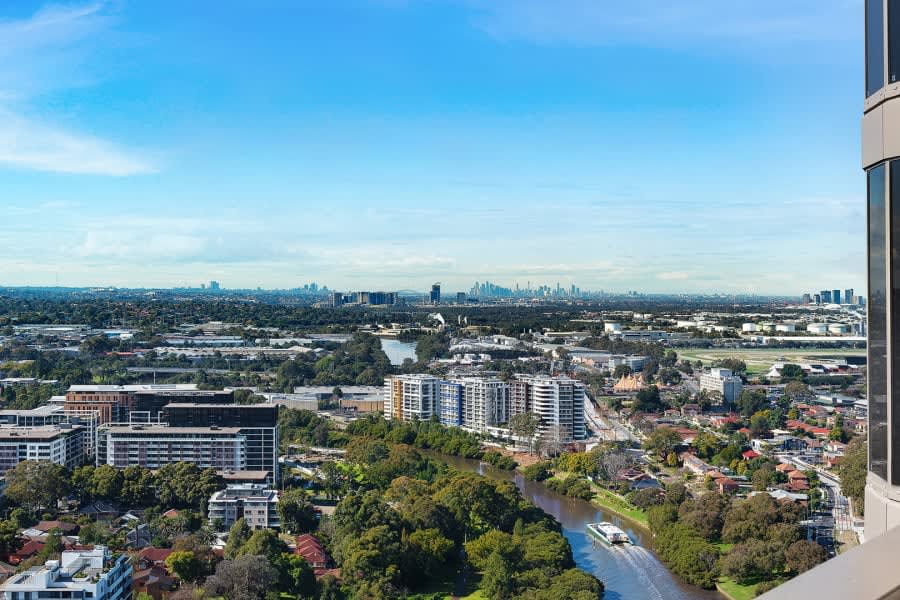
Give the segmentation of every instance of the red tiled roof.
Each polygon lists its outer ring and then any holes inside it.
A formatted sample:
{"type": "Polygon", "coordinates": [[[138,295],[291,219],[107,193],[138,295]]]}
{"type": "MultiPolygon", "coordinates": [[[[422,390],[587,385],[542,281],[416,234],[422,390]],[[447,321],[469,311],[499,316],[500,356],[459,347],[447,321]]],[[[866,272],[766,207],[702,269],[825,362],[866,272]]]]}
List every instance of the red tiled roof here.
{"type": "Polygon", "coordinates": [[[743,451],[742,455],[745,459],[750,460],[758,457],[762,455],[761,454],[755,451],[751,450],[748,450],[744,452],[743,451]]]}
{"type": "Polygon", "coordinates": [[[48,532],[54,529],[59,529],[65,533],[69,533],[78,530],[79,526],[77,524],[66,522],[55,520],[57,521],[41,521],[32,528],[45,532],[48,532]]]}
{"type": "Polygon", "coordinates": [[[147,547],[140,550],[139,554],[140,558],[155,563],[164,562],[173,551],[172,549],[151,547],[147,547]]]}

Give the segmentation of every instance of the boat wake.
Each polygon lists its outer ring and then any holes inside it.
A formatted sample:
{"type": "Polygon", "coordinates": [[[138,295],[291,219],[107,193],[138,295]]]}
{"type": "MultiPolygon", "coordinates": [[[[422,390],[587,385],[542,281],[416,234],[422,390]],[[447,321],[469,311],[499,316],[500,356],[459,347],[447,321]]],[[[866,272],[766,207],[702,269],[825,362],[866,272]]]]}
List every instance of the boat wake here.
{"type": "Polygon", "coordinates": [[[657,600],[663,600],[668,596],[664,596],[662,592],[657,586],[654,580],[654,572],[662,568],[655,557],[644,547],[634,545],[630,545],[622,548],[622,552],[616,554],[617,559],[621,558],[625,562],[630,566],[632,571],[636,574],[650,598],[657,600]]]}

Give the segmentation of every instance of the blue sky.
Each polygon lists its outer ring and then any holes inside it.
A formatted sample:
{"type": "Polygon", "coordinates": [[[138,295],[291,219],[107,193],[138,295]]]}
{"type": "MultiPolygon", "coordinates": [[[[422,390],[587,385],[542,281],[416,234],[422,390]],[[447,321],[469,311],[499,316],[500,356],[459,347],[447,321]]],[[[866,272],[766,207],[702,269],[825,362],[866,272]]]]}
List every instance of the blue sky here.
{"type": "Polygon", "coordinates": [[[865,185],[859,158],[859,124],[863,95],[862,0],[712,0],[603,2],[596,0],[123,1],[60,4],[20,1],[0,6],[0,284],[170,286],[219,279],[225,287],[292,287],[312,280],[340,289],[423,289],[436,280],[452,291],[488,279],[506,285],[546,283],[616,291],[796,293],[823,288],[865,287],[865,185]]]}

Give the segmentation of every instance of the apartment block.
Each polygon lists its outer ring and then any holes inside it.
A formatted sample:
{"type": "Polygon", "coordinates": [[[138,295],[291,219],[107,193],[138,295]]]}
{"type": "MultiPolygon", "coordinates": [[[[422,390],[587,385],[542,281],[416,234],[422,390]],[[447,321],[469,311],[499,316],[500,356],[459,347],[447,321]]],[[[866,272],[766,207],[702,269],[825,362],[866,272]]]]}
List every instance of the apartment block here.
{"type": "Polygon", "coordinates": [[[233,392],[198,390],[196,384],[147,384],[145,385],[72,385],[67,392],[64,405],[65,410],[73,412],[97,412],[99,424],[115,422],[122,423],[131,421],[132,413],[136,413],[135,419],[147,422],[157,420],[161,410],[165,405],[178,402],[233,403],[233,392]]]}
{"type": "Polygon", "coordinates": [[[532,412],[540,417],[539,434],[543,436],[554,436],[559,432],[561,442],[565,443],[586,438],[584,414],[585,388],[581,382],[567,377],[533,376],[519,375],[510,382],[510,408],[509,417],[526,412],[532,412]]]}
{"type": "Polygon", "coordinates": [[[248,526],[252,529],[279,528],[281,524],[277,508],[279,497],[277,490],[268,489],[264,485],[244,484],[242,485],[229,485],[226,489],[214,493],[208,501],[208,516],[210,523],[221,519],[223,531],[227,531],[239,518],[244,518],[248,526]]]}
{"type": "Polygon", "coordinates": [[[386,418],[402,421],[411,421],[415,419],[428,420],[434,415],[439,415],[440,405],[439,397],[440,391],[440,380],[434,376],[422,374],[410,374],[390,377],[386,378],[384,387],[385,407],[385,414],[386,418]]]}
{"type": "Polygon", "coordinates": [[[236,427],[173,427],[162,425],[132,424],[106,424],[98,428],[97,465],[107,464],[120,468],[131,466],[141,466],[154,469],[176,462],[190,462],[202,468],[213,468],[220,471],[247,471],[247,440],[236,427]]]}
{"type": "Polygon", "coordinates": [[[733,374],[729,369],[714,368],[700,375],[700,389],[712,392],[717,392],[722,395],[724,403],[729,404],[734,404],[740,396],[743,389],[743,383],[740,377],[733,374]]]}
{"type": "Polygon", "coordinates": [[[245,441],[245,469],[253,471],[267,471],[272,474],[272,483],[277,482],[278,468],[278,448],[279,442],[277,425],[279,405],[266,403],[250,405],[194,403],[182,402],[165,405],[162,411],[162,419],[171,427],[189,427],[202,428],[207,427],[236,428],[239,434],[245,441]]]}
{"type": "Polygon", "coordinates": [[[71,469],[84,464],[88,458],[85,449],[86,428],[79,425],[51,425],[30,427],[0,426],[0,473],[4,473],[22,461],[27,460],[56,463],[71,469]]]}
{"type": "Polygon", "coordinates": [[[57,600],[61,599],[84,600],[130,600],[132,596],[132,567],[127,553],[111,553],[106,546],[96,546],[91,550],[63,551],[60,560],[48,560],[44,566],[34,567],[11,577],[0,586],[0,599],[5,600],[57,600]]]}

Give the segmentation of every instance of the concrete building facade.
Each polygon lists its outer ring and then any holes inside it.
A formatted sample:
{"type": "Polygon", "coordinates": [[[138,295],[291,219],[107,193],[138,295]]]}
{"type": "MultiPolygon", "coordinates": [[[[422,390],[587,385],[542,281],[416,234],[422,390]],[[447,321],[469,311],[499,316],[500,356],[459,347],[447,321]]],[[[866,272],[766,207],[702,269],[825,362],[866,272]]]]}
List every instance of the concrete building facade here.
{"type": "Polygon", "coordinates": [[[434,415],[439,415],[439,408],[440,380],[434,376],[422,374],[409,374],[389,377],[385,379],[384,394],[385,417],[401,421],[411,421],[417,418],[421,420],[428,420],[434,415]]]}
{"type": "Polygon", "coordinates": [[[130,600],[132,596],[132,569],[129,553],[112,554],[106,546],[96,546],[91,550],[66,551],[61,553],[61,559],[47,561],[43,567],[35,567],[11,577],[0,587],[0,599],[5,600],[56,600],[60,599],[85,600],[130,600]]]}
{"type": "Polygon", "coordinates": [[[526,412],[532,412],[540,417],[539,434],[543,437],[554,436],[558,433],[560,437],[558,441],[566,443],[585,438],[586,434],[584,415],[585,387],[581,382],[566,377],[532,376],[519,375],[510,382],[510,416],[526,412]]]}
{"type": "Polygon", "coordinates": [[[208,504],[208,517],[210,522],[221,520],[223,531],[227,531],[238,519],[244,518],[250,529],[280,528],[280,518],[277,509],[279,499],[278,490],[266,489],[266,486],[254,484],[228,485],[225,490],[216,491],[210,498],[208,504]]]}
{"type": "Polygon", "coordinates": [[[202,468],[213,468],[219,471],[247,471],[247,441],[238,428],[202,427],[170,427],[162,425],[127,424],[123,425],[107,424],[98,428],[97,466],[106,464],[121,468],[132,466],[141,466],[154,469],[176,462],[190,462],[202,468]]]}
{"type": "Polygon", "coordinates": [[[24,460],[51,462],[72,469],[85,463],[88,458],[85,448],[86,428],[79,425],[60,424],[29,427],[0,426],[0,473],[4,473],[24,460]]]}
{"type": "Polygon", "coordinates": [[[726,404],[734,404],[740,396],[743,389],[743,384],[741,378],[733,374],[729,369],[714,368],[700,375],[700,389],[712,392],[717,392],[721,394],[726,404]]]}

